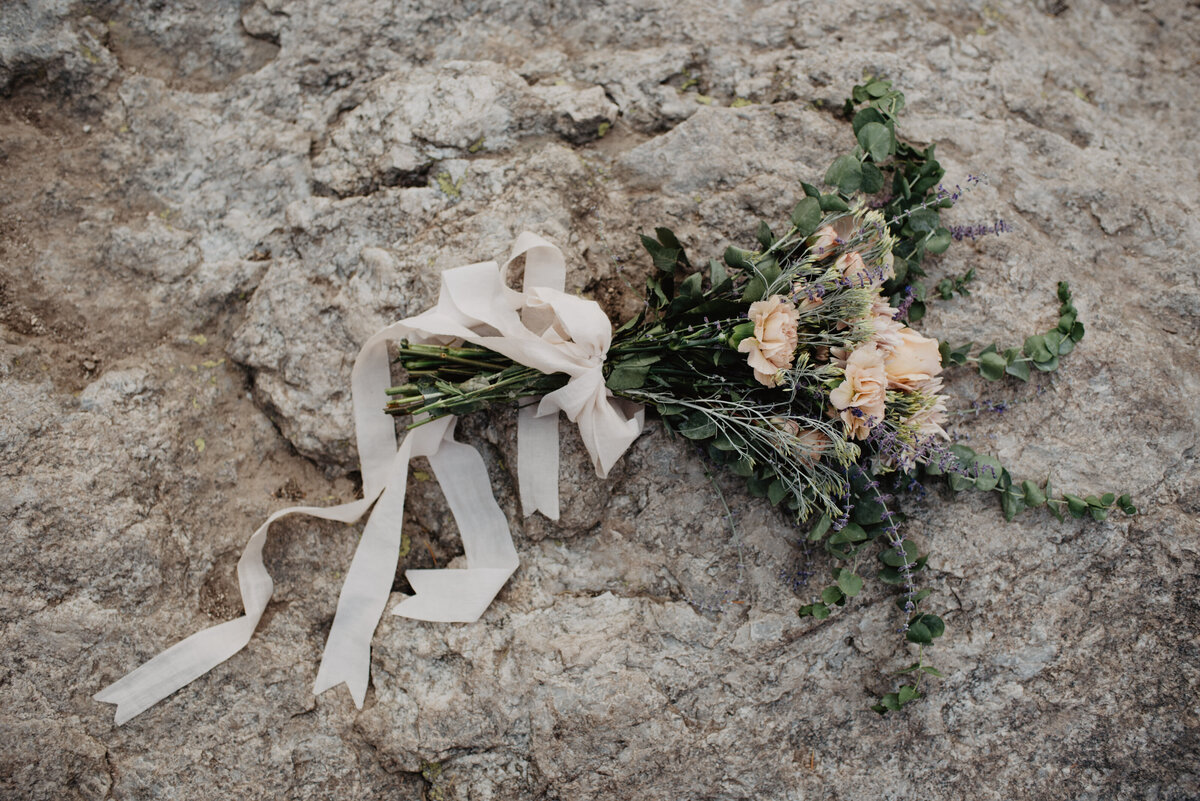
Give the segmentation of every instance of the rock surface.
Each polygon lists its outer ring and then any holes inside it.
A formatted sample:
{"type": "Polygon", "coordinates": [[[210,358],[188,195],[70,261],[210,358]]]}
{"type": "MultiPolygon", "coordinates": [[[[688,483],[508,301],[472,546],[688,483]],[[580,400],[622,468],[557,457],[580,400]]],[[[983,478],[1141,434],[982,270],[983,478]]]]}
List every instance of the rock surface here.
{"type": "MultiPolygon", "coordinates": [[[[1200,357],[1200,139],[1194,136],[1200,8],[1185,2],[670,3],[328,3],[300,0],[181,4],[16,0],[0,5],[0,538],[0,797],[30,799],[388,798],[415,799],[1187,799],[1200,797],[1200,524],[1200,357]],[[91,694],[175,641],[241,612],[234,567],[245,539],[272,508],[356,497],[348,376],[355,351],[376,327],[430,305],[441,269],[502,256],[524,228],[557,240],[569,258],[568,284],[622,317],[638,306],[625,284],[648,271],[633,232],[665,223],[699,256],[748,240],[759,218],[775,221],[850,141],[849,127],[830,112],[865,73],[890,75],[909,98],[903,133],[934,143],[953,183],[983,172],[988,180],[951,212],[954,224],[1007,220],[1014,233],[959,243],[930,266],[935,278],[978,269],[972,296],[930,306],[924,332],[965,341],[1016,341],[1054,319],[1053,283],[1069,278],[1089,335],[1057,374],[1028,385],[989,385],[962,373],[948,383],[959,409],[1003,401],[1010,411],[956,417],[955,435],[1030,477],[1052,475],[1059,488],[1132,491],[1145,514],[1095,524],[1028,514],[1011,525],[984,499],[937,497],[912,511],[909,532],[933,557],[929,582],[950,629],[932,657],[947,676],[904,714],[879,718],[866,707],[912,657],[898,641],[893,597],[877,588],[824,623],[796,617],[821,579],[793,588],[797,575],[829,566],[796,546],[797,532],[725,477],[712,484],[687,448],[652,424],[606,482],[594,478],[575,434],[563,423],[563,520],[522,519],[513,493],[514,422],[505,410],[464,420],[463,438],[480,446],[513,527],[523,566],[477,625],[422,624],[386,616],[374,638],[371,690],[361,713],[341,689],[313,698],[310,688],[358,530],[308,519],[281,520],[266,551],[277,593],[249,648],[120,729],[91,694]],[[714,485],[733,509],[734,537],[714,485]]],[[[435,484],[412,483],[404,567],[442,565],[461,550],[435,484]]]]}

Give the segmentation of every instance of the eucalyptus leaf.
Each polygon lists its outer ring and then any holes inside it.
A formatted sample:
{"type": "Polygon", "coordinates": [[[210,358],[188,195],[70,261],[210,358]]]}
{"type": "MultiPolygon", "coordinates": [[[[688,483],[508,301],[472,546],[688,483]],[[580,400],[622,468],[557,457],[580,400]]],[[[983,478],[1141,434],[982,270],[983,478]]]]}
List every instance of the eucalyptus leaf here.
{"type": "Polygon", "coordinates": [[[706,415],[696,412],[689,416],[686,424],[679,429],[679,433],[689,439],[698,440],[710,438],[718,432],[715,423],[706,415]]]}
{"type": "Polygon", "coordinates": [[[806,237],[815,231],[820,224],[822,215],[819,198],[807,197],[797,203],[791,214],[791,222],[797,229],[800,237],[806,237]]]}
{"type": "Polygon", "coordinates": [[[858,191],[862,187],[863,174],[861,164],[859,160],[849,155],[844,155],[836,158],[825,174],[824,181],[827,185],[835,186],[843,193],[848,195],[858,191]]]}
{"type": "Polygon", "coordinates": [[[860,166],[862,175],[861,184],[861,191],[867,194],[874,194],[879,192],[883,189],[884,183],[883,173],[873,162],[863,162],[860,166]]]}
{"type": "Polygon", "coordinates": [[[861,577],[846,569],[842,569],[837,577],[837,583],[842,592],[848,597],[856,597],[863,588],[863,581],[861,577]]]}
{"type": "Polygon", "coordinates": [[[992,381],[1001,379],[1005,373],[1008,366],[1004,357],[996,352],[982,353],[978,362],[980,374],[987,380],[992,381]]]}
{"type": "Polygon", "coordinates": [[[1028,361],[1015,361],[1005,367],[1005,372],[1023,381],[1028,382],[1031,373],[1028,361]]]}

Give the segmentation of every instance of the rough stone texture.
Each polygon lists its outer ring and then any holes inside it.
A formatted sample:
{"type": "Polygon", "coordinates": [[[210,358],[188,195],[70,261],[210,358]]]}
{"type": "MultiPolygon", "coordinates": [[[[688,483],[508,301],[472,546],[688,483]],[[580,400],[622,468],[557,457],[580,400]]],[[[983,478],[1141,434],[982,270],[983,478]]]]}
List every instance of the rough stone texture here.
{"type": "MultiPolygon", "coordinates": [[[[646,3],[393,3],[380,0],[178,3],[17,0],[0,5],[0,481],[0,796],[5,798],[852,799],[1187,799],[1200,797],[1198,435],[1200,424],[1200,196],[1195,3],[1047,2],[646,3]],[[903,132],[938,145],[951,181],[988,176],[950,215],[956,224],[1007,219],[1015,233],[957,245],[930,266],[935,278],[978,269],[973,296],[931,306],[923,330],[958,340],[1014,342],[1054,319],[1054,281],[1069,277],[1089,335],[1057,374],[1027,385],[989,385],[963,373],[948,382],[960,410],[978,399],[1010,403],[1010,412],[957,417],[956,436],[999,455],[1014,472],[1080,490],[1129,489],[1146,513],[1132,520],[1061,523],[1034,513],[1008,525],[989,501],[940,496],[913,510],[908,530],[933,556],[929,582],[950,629],[931,655],[947,677],[905,714],[881,719],[865,708],[909,657],[898,641],[892,596],[877,588],[823,624],[794,615],[816,585],[791,590],[797,532],[726,478],[718,479],[740,534],[731,536],[714,488],[691,452],[652,424],[607,481],[594,478],[573,432],[563,424],[564,520],[521,519],[513,493],[514,420],[505,410],[463,421],[463,436],[481,448],[514,529],[523,567],[477,625],[425,625],[386,616],[373,641],[373,686],[360,713],[341,690],[313,698],[310,686],[358,530],[301,518],[277,523],[266,555],[278,592],[249,648],[121,729],[92,693],[178,639],[240,612],[234,567],[243,542],[269,510],[298,501],[333,503],[357,492],[347,375],[356,348],[377,326],[428,306],[443,268],[496,257],[527,227],[561,243],[573,268],[567,283],[620,317],[638,304],[626,285],[646,272],[633,231],[666,223],[700,256],[748,239],[758,219],[777,220],[851,138],[830,111],[865,72],[891,75],[910,100],[903,132]]],[[[460,548],[435,484],[416,480],[411,491],[406,567],[446,564],[460,548]]]]}

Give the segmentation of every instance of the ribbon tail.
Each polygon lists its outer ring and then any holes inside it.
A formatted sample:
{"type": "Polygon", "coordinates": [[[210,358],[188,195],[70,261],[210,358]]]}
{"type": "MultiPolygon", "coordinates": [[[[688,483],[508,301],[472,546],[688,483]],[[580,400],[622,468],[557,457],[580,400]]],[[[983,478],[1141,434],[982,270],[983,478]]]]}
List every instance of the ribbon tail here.
{"type": "Polygon", "coordinates": [[[334,621],[328,636],[314,686],[314,694],[319,694],[342,683],[346,684],[357,708],[362,709],[369,678],[370,642],[389,595],[398,559],[401,535],[399,522],[392,524],[390,510],[383,505],[398,506],[401,519],[406,487],[401,484],[386,489],[366,526],[340,593],[334,621]]]}
{"type": "Polygon", "coordinates": [[[253,616],[248,615],[208,628],[181,641],[94,695],[94,700],[117,705],[115,719],[116,725],[121,725],[206,673],[238,652],[250,641],[262,612],[253,616]]]}
{"type": "Polygon", "coordinates": [[[177,643],[93,696],[98,701],[117,704],[115,723],[121,725],[233,656],[248,644],[264,612],[273,590],[273,582],[263,563],[262,554],[270,524],[286,514],[299,513],[346,522],[358,519],[374,500],[373,496],[334,507],[296,507],[280,510],[272,514],[249,539],[238,564],[238,577],[245,616],[203,630],[177,643]]]}
{"type": "Polygon", "coordinates": [[[439,622],[473,622],[479,619],[519,565],[519,559],[514,546],[506,517],[493,496],[484,461],[474,447],[452,440],[453,430],[448,430],[440,448],[428,458],[461,533],[467,564],[467,569],[409,570],[405,575],[416,593],[393,608],[393,614],[420,620],[439,622]]]}
{"type": "Polygon", "coordinates": [[[396,452],[387,474],[385,487],[370,515],[343,584],[334,618],[314,685],[314,694],[319,694],[342,683],[346,684],[357,708],[362,709],[369,679],[371,639],[389,598],[398,563],[409,465],[413,455],[428,455],[439,447],[444,432],[452,428],[453,418],[446,418],[421,425],[408,434],[396,452]]]}
{"type": "Polygon", "coordinates": [[[517,425],[517,447],[518,485],[522,509],[526,517],[538,511],[551,520],[558,520],[560,515],[558,485],[559,477],[559,444],[557,411],[539,417],[537,407],[531,403],[520,408],[517,425]]]}
{"type": "Polygon", "coordinates": [[[515,570],[515,566],[509,568],[445,569],[408,570],[405,575],[415,593],[396,606],[391,613],[399,616],[430,622],[454,622],[469,623],[477,621],[483,614],[515,570]]]}

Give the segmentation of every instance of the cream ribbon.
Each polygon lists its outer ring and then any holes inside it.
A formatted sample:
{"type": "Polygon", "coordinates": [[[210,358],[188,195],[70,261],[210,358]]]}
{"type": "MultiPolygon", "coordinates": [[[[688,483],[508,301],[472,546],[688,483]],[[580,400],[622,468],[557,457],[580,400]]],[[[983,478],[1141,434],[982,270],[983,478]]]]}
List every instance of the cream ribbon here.
{"type": "Polygon", "coordinates": [[[509,261],[502,267],[490,261],[444,271],[436,307],[391,325],[371,336],[356,358],[351,377],[356,435],[363,478],[363,499],[334,507],[295,507],[277,511],[252,535],[237,566],[245,616],[205,629],[173,646],[96,694],[96,700],[117,704],[116,724],[125,722],[239,652],[249,642],[271,596],[274,586],[261,555],[270,523],[285,515],[297,513],[349,523],[357,520],[374,505],[346,577],[314,687],[315,694],[345,682],[357,707],[362,708],[369,678],[371,638],[389,597],[399,555],[408,469],[412,457],[427,457],[460,531],[467,564],[466,569],[407,570],[405,575],[416,593],[397,604],[392,613],[413,619],[442,622],[475,622],[519,565],[506,517],[493,496],[483,459],[473,447],[454,440],[455,417],[445,417],[422,424],[397,442],[394,422],[380,404],[391,381],[387,342],[400,339],[441,344],[462,340],[486,347],[542,372],[568,374],[568,384],[520,410],[518,421],[518,481],[524,514],[539,510],[552,519],[558,519],[558,410],[577,424],[596,471],[603,478],[642,430],[643,409],[610,396],[601,369],[612,338],[612,326],[598,304],[565,293],[565,263],[560,249],[535,234],[524,232],[516,240],[509,261]],[[524,293],[509,288],[503,280],[510,264],[524,255],[524,293]]]}

